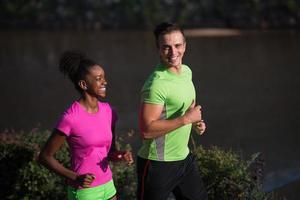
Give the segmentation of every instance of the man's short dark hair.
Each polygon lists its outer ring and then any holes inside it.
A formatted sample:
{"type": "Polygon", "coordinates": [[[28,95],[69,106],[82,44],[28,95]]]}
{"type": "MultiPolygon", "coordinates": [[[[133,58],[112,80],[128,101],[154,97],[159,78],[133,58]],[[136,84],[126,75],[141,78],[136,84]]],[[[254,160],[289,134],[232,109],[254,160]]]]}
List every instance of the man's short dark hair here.
{"type": "Polygon", "coordinates": [[[176,31],[180,31],[182,33],[183,37],[185,37],[183,29],[177,24],[175,23],[168,22],[164,22],[160,24],[155,27],[154,32],[155,37],[157,46],[158,44],[159,36],[163,35],[176,31]]]}

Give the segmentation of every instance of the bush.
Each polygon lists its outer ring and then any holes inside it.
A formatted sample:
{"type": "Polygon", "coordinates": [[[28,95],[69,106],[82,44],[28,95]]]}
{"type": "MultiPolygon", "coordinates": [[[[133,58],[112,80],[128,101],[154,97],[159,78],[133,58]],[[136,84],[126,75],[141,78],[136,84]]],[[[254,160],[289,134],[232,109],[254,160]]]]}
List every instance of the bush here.
{"type": "MultiPolygon", "coordinates": [[[[1,135],[0,152],[0,168],[1,172],[6,172],[1,175],[1,179],[6,181],[1,181],[0,194],[1,199],[35,200],[44,199],[62,200],[66,195],[66,186],[63,179],[37,163],[36,158],[39,152],[41,145],[43,145],[49,135],[49,131],[36,133],[32,132],[28,134],[16,134],[6,133],[1,135]],[[9,137],[9,141],[6,141],[9,137]],[[3,138],[6,138],[4,141],[3,138]]],[[[68,163],[69,159],[68,153],[66,144],[65,144],[55,157],[63,163],[68,163]]]]}
{"type": "MultiPolygon", "coordinates": [[[[0,169],[1,173],[0,178],[0,199],[36,200],[43,199],[52,199],[50,200],[66,199],[66,186],[64,178],[52,173],[47,169],[39,165],[36,161],[36,157],[40,151],[40,147],[44,144],[49,135],[49,131],[43,132],[33,132],[26,134],[7,134],[9,133],[0,134],[0,169]]],[[[267,194],[262,191],[260,186],[249,171],[249,161],[245,161],[233,151],[224,151],[216,147],[209,149],[205,149],[201,147],[194,148],[194,152],[197,156],[198,160],[199,170],[203,176],[203,180],[207,188],[209,199],[227,200],[266,200],[276,198],[271,194],[267,194]]],[[[111,167],[113,171],[114,181],[117,188],[119,200],[127,200],[136,199],[136,180],[135,165],[128,167],[123,163],[112,163],[111,167]]],[[[67,167],[69,164],[68,145],[64,145],[60,151],[55,155],[57,159],[67,167]]],[[[123,137],[117,139],[117,147],[123,149],[130,148],[130,145],[124,143],[123,137]]]]}
{"type": "MultiPolygon", "coordinates": [[[[36,161],[36,158],[41,148],[49,136],[50,132],[48,130],[44,132],[31,132],[27,134],[7,133],[2,133],[0,137],[0,168],[1,172],[0,179],[6,181],[0,181],[0,199],[34,200],[45,199],[58,200],[65,199],[67,195],[66,193],[67,189],[65,183],[65,179],[51,172],[36,161]]],[[[135,171],[135,166],[128,167],[121,163],[110,164],[114,175],[114,180],[118,193],[118,199],[122,200],[135,199],[136,178],[135,171]]],[[[64,166],[68,166],[70,159],[67,145],[65,144],[55,156],[64,166]]],[[[128,149],[130,145],[124,146],[128,149]]],[[[116,143],[120,147],[120,142],[116,143]]]]}
{"type": "MultiPolygon", "coordinates": [[[[113,177],[115,185],[117,189],[117,194],[118,200],[131,200],[136,199],[137,178],[136,173],[136,167],[134,163],[132,166],[128,167],[126,163],[122,162],[118,163],[118,162],[115,163],[111,163],[111,165],[110,166],[113,172],[113,177]]],[[[122,150],[128,150],[132,151],[131,147],[132,146],[125,141],[128,141],[126,140],[131,138],[134,134],[133,130],[131,130],[126,134],[126,138],[119,136],[116,137],[116,148],[122,150]]]]}
{"type": "Polygon", "coordinates": [[[118,200],[135,200],[136,198],[137,176],[136,178],[136,176],[135,165],[129,167],[125,165],[127,164],[121,163],[115,163],[111,165],[110,165],[113,172],[114,182],[117,189],[117,194],[118,200]]]}
{"type": "Polygon", "coordinates": [[[201,147],[196,147],[195,152],[197,155],[199,169],[203,176],[203,180],[207,188],[209,199],[227,200],[239,200],[239,199],[243,200],[247,199],[252,200],[263,200],[268,199],[271,197],[262,191],[259,185],[253,180],[250,172],[248,169],[248,163],[240,158],[237,154],[232,151],[224,151],[216,147],[212,147],[211,149],[205,150],[201,147]]]}

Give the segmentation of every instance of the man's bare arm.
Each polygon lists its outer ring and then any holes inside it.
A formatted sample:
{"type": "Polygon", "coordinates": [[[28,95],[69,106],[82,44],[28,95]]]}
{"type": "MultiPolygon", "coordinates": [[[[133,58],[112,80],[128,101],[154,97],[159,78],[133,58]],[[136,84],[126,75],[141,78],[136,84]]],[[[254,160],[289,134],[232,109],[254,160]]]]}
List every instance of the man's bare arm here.
{"type": "Polygon", "coordinates": [[[142,134],[145,139],[156,138],[166,134],[178,128],[187,124],[197,122],[201,120],[201,106],[196,106],[193,102],[192,104],[183,116],[178,117],[173,119],[161,119],[160,117],[163,111],[163,105],[151,104],[147,103],[143,103],[140,108],[139,123],[142,134]]]}

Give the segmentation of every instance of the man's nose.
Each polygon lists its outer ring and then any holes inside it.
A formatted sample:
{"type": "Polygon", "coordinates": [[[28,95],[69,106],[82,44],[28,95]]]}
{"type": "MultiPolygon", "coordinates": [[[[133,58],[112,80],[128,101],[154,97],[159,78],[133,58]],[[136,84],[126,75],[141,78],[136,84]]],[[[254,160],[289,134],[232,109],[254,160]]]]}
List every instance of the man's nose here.
{"type": "Polygon", "coordinates": [[[170,53],[169,51],[170,55],[174,55],[176,52],[176,48],[175,47],[171,47],[170,49],[170,53]]]}

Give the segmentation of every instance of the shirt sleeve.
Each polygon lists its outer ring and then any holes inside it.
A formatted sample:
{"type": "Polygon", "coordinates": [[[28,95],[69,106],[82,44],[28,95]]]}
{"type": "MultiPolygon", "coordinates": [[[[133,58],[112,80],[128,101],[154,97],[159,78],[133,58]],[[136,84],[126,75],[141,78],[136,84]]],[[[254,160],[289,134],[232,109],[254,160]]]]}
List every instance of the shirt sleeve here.
{"type": "Polygon", "coordinates": [[[117,113],[113,107],[111,107],[112,113],[112,127],[115,126],[116,123],[118,119],[118,117],[117,113]]]}
{"type": "Polygon", "coordinates": [[[167,87],[164,87],[164,84],[162,83],[153,82],[152,84],[146,85],[143,88],[141,94],[141,98],[142,102],[147,103],[163,105],[165,104],[166,97],[167,95],[167,90],[166,92],[167,87]]]}
{"type": "Polygon", "coordinates": [[[55,128],[63,133],[67,136],[69,136],[71,132],[72,126],[71,127],[72,123],[72,117],[66,112],[64,112],[57,123],[56,127],[55,128]]]}

